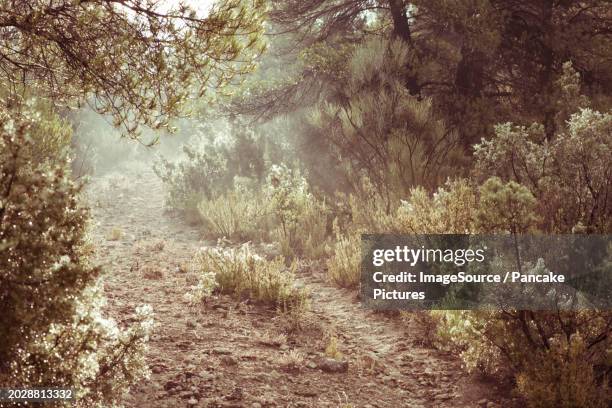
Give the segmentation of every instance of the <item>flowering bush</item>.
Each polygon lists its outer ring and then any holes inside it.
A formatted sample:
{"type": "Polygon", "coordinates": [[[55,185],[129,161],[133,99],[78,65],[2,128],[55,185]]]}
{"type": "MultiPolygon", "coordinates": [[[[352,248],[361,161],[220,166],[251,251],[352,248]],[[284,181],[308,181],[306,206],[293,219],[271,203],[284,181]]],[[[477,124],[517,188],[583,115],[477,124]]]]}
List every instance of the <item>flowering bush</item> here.
{"type": "Polygon", "coordinates": [[[220,152],[213,149],[200,148],[193,145],[183,146],[184,159],[173,163],[162,158],[153,169],[167,187],[167,205],[178,210],[185,211],[189,218],[198,219],[197,206],[203,198],[210,199],[217,196],[223,190],[222,186],[227,183],[227,160],[220,152]]]}
{"type": "MultiPolygon", "coordinates": [[[[70,180],[66,157],[52,157],[48,160],[31,160],[39,147],[32,135],[58,128],[45,124],[47,116],[41,115],[29,106],[21,106],[19,111],[0,111],[0,253],[0,360],[0,384],[28,387],[56,386],[74,388],[81,406],[113,406],[129,385],[148,374],[143,358],[152,323],[151,308],[137,309],[136,323],[126,329],[119,329],[114,322],[101,316],[103,302],[98,285],[99,269],[88,264],[85,234],[88,212],[78,204],[79,187],[70,180]]],[[[64,149],[52,149],[58,154],[64,149]]]]}
{"type": "Polygon", "coordinates": [[[345,235],[341,234],[337,234],[334,250],[332,255],[327,261],[328,275],[330,279],[340,287],[354,288],[358,286],[360,281],[361,275],[360,269],[361,263],[361,235],[358,231],[345,235]]]}
{"type": "Polygon", "coordinates": [[[236,177],[252,180],[256,183],[262,182],[265,167],[264,158],[264,151],[259,143],[259,136],[247,125],[232,121],[228,129],[222,129],[214,132],[211,126],[201,125],[192,137],[193,142],[183,146],[183,157],[175,161],[171,161],[161,158],[154,167],[156,173],[167,187],[167,205],[171,207],[185,212],[188,219],[197,222],[201,221],[198,207],[202,201],[214,200],[232,188],[236,177]]]}
{"type": "Polygon", "coordinates": [[[608,232],[612,226],[612,207],[608,198],[612,193],[612,187],[609,181],[612,177],[612,170],[609,165],[612,160],[612,113],[600,113],[587,108],[572,115],[565,131],[559,134],[551,141],[545,140],[542,126],[536,125],[526,128],[508,123],[496,126],[496,136],[490,140],[485,140],[475,147],[476,173],[481,177],[496,175],[505,180],[512,180],[525,186],[537,199],[538,212],[542,215],[539,226],[543,230],[560,233],[577,232],[608,232]]]}
{"type": "MultiPolygon", "coordinates": [[[[517,378],[519,391],[533,407],[565,406],[569,407],[580,406],[593,407],[606,406],[606,371],[609,367],[610,340],[608,334],[612,316],[608,311],[585,311],[550,313],[516,310],[494,311],[432,311],[432,321],[438,325],[438,333],[442,343],[458,351],[468,369],[477,369],[490,373],[501,373],[513,375],[517,378]]],[[[449,183],[431,196],[421,189],[413,190],[411,196],[399,207],[395,231],[415,233],[521,233],[532,230],[542,224],[541,219],[535,215],[540,204],[527,187],[513,181],[505,182],[493,176],[479,187],[462,180],[449,183]]],[[[522,265],[527,273],[538,273],[544,265],[522,265]]],[[[573,207],[573,202],[566,202],[566,206],[573,207]]]]}
{"type": "Polygon", "coordinates": [[[246,241],[266,237],[268,216],[267,209],[262,192],[249,190],[243,185],[235,184],[234,188],[215,198],[202,200],[197,207],[204,224],[204,228],[216,238],[236,239],[246,241]]]}
{"type": "Polygon", "coordinates": [[[186,300],[191,304],[194,305],[202,302],[209,298],[212,294],[218,287],[218,284],[216,280],[216,274],[213,272],[202,272],[198,280],[197,285],[193,286],[190,291],[185,296],[186,300]]]}
{"type": "Polygon", "coordinates": [[[288,258],[296,256],[304,256],[314,259],[321,257],[324,253],[327,234],[327,223],[328,209],[324,202],[319,201],[309,190],[307,181],[297,169],[293,170],[284,165],[272,165],[267,178],[266,197],[273,220],[277,226],[273,233],[273,238],[280,242],[283,254],[288,258]]]}
{"type": "Polygon", "coordinates": [[[297,288],[294,281],[294,265],[289,268],[285,267],[283,260],[279,258],[269,261],[252,252],[248,244],[244,244],[238,248],[204,248],[196,254],[194,263],[204,275],[210,277],[210,272],[214,273],[216,284],[221,292],[232,294],[238,297],[246,296],[251,299],[267,304],[275,305],[283,309],[303,309],[307,307],[307,294],[305,290],[297,288]]]}

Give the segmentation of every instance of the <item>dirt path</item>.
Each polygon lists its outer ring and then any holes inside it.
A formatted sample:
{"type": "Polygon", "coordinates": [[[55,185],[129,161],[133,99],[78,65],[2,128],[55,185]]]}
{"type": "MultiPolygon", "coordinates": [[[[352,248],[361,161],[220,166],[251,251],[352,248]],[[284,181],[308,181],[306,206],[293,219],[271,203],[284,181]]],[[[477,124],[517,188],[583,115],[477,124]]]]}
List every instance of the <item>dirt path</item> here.
{"type": "Polygon", "coordinates": [[[422,334],[415,327],[361,308],[353,294],[327,285],[320,270],[306,268],[298,279],[312,290],[313,313],[298,319],[224,296],[216,297],[198,309],[190,308],[183,296],[197,280],[195,272],[186,266],[197,248],[212,244],[200,240],[198,230],[183,223],[181,218],[164,212],[162,186],[150,169],[122,173],[95,178],[88,189],[95,222],[94,239],[99,249],[98,260],[106,268],[105,292],[108,298],[107,312],[119,321],[126,322],[136,305],[147,303],[154,308],[157,324],[147,357],[152,373],[151,379],[134,387],[123,403],[129,407],[449,407],[508,406],[508,401],[501,401],[495,388],[466,375],[455,357],[422,345],[422,334]],[[320,370],[325,348],[332,336],[337,338],[338,348],[349,364],[347,373],[341,366],[325,367],[342,372],[330,373],[320,370]],[[297,362],[300,369],[292,369],[291,362],[297,362]]]}

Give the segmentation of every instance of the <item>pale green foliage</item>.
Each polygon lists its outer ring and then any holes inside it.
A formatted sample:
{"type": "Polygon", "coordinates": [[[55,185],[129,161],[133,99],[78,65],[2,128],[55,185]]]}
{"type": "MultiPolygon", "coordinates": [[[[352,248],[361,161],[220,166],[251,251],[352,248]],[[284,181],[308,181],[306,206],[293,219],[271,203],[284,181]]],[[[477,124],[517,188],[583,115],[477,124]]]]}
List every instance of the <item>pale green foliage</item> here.
{"type": "MultiPolygon", "coordinates": [[[[90,265],[84,236],[88,214],[78,203],[79,188],[70,179],[65,158],[61,156],[62,148],[53,148],[48,152],[59,156],[35,162],[31,159],[38,146],[31,144],[46,132],[59,131],[58,140],[65,128],[56,126],[60,121],[48,112],[42,117],[29,106],[22,106],[19,111],[0,111],[0,253],[0,363],[0,383],[30,387],[53,386],[74,388],[79,400],[79,406],[112,406],[131,384],[147,375],[147,368],[143,358],[152,322],[150,307],[138,309],[135,323],[126,329],[119,329],[114,322],[101,316],[103,302],[98,284],[99,269],[90,265]],[[48,118],[52,124],[44,123],[48,118]]],[[[54,140],[55,136],[49,134],[47,140],[54,140]]]]}
{"type": "Polygon", "coordinates": [[[374,185],[368,176],[363,175],[361,181],[356,193],[348,195],[348,208],[351,219],[351,224],[347,228],[353,230],[365,230],[371,233],[381,232],[380,233],[390,230],[393,221],[390,209],[380,197],[374,185]]]}
{"type": "Polygon", "coordinates": [[[456,164],[455,149],[458,143],[457,136],[435,117],[430,100],[413,97],[404,86],[406,71],[411,55],[406,44],[399,40],[393,41],[374,39],[366,42],[354,51],[349,64],[349,80],[336,99],[343,102],[325,104],[313,117],[313,123],[322,128],[331,139],[331,144],[336,148],[338,155],[349,162],[353,175],[363,171],[373,183],[379,196],[389,211],[391,204],[409,191],[410,187],[418,185],[433,186],[447,176],[449,168],[456,164]]]}
{"type": "Polygon", "coordinates": [[[612,194],[612,186],[609,181],[612,177],[612,170],[609,165],[612,161],[612,113],[601,113],[588,109],[582,109],[577,113],[572,115],[564,132],[560,133],[551,141],[544,140],[543,127],[536,125],[527,128],[507,123],[496,127],[496,136],[490,140],[483,140],[481,144],[475,146],[476,170],[480,176],[496,175],[505,180],[513,180],[527,187],[537,200],[538,213],[542,215],[539,225],[541,229],[563,233],[574,231],[605,232],[610,230],[612,215],[612,207],[609,198],[612,194]]]}
{"type": "Polygon", "coordinates": [[[393,228],[394,232],[410,234],[437,233],[463,234],[474,231],[479,210],[479,199],[477,190],[467,181],[463,179],[448,182],[443,186],[439,187],[433,195],[428,194],[423,188],[419,187],[412,189],[408,199],[402,201],[397,211],[393,228]]]}
{"type": "Polygon", "coordinates": [[[579,332],[571,336],[569,340],[552,339],[550,349],[535,355],[525,362],[525,368],[517,377],[518,390],[525,398],[530,407],[537,408],[557,407],[564,408],[580,407],[585,408],[601,408],[608,407],[612,400],[609,393],[609,385],[604,382],[602,387],[597,387],[594,371],[590,362],[583,357],[588,353],[587,345],[579,332]]]}
{"type": "Polygon", "coordinates": [[[205,199],[200,202],[198,209],[203,222],[203,228],[217,238],[225,237],[229,239],[250,240],[266,237],[265,222],[267,218],[263,195],[260,191],[250,191],[243,185],[235,184],[234,188],[212,199],[205,199]]]}
{"type": "Polygon", "coordinates": [[[193,286],[189,292],[185,294],[185,298],[190,304],[195,305],[200,303],[204,301],[210,297],[214,291],[214,290],[218,288],[218,284],[216,278],[216,274],[213,272],[201,272],[198,281],[197,285],[193,286]]]}
{"type": "Polygon", "coordinates": [[[360,271],[361,259],[361,236],[358,232],[344,235],[340,234],[337,235],[332,256],[327,261],[328,275],[331,280],[339,286],[344,287],[353,288],[359,285],[361,275],[360,271]]]}
{"type": "Polygon", "coordinates": [[[71,125],[68,121],[61,118],[52,111],[52,106],[47,100],[39,99],[33,102],[33,109],[40,118],[37,122],[37,126],[32,129],[30,136],[32,139],[32,159],[34,163],[39,163],[46,162],[52,165],[61,165],[67,162],[69,155],[69,149],[73,133],[71,125]]]}
{"type": "Polygon", "coordinates": [[[341,287],[355,287],[359,285],[361,258],[361,233],[391,233],[408,234],[431,233],[467,233],[476,223],[477,215],[479,211],[477,191],[464,180],[450,181],[431,196],[421,187],[412,188],[408,200],[402,200],[400,204],[392,213],[388,214],[375,193],[369,179],[363,178],[360,197],[352,194],[349,198],[349,208],[352,220],[351,225],[341,227],[336,219],[335,226],[336,240],[333,250],[333,255],[327,260],[328,277],[341,287]]]}
{"type": "Polygon", "coordinates": [[[487,180],[479,189],[480,198],[479,203],[479,209],[477,215],[478,228],[485,232],[495,232],[507,230],[512,233],[527,233],[536,223],[537,219],[534,213],[536,206],[536,200],[527,188],[513,181],[504,184],[498,177],[492,177],[487,180]]]}
{"type": "Polygon", "coordinates": [[[228,293],[240,297],[244,296],[256,301],[271,305],[275,305],[284,310],[294,309],[306,309],[308,301],[306,290],[295,287],[294,274],[294,266],[286,267],[283,259],[279,258],[269,261],[252,252],[247,243],[238,248],[204,248],[197,253],[194,261],[197,268],[205,274],[213,272],[219,289],[223,293],[228,293]]]}
{"type": "Polygon", "coordinates": [[[328,209],[324,202],[319,201],[309,190],[307,181],[297,169],[290,169],[284,165],[273,165],[267,177],[266,198],[269,204],[269,210],[277,226],[272,235],[281,245],[282,251],[286,257],[305,256],[309,258],[319,258],[324,254],[328,209]]]}
{"type": "MultiPolygon", "coordinates": [[[[606,334],[612,317],[605,311],[584,311],[551,313],[524,311],[454,311],[432,311],[433,322],[437,322],[441,341],[459,352],[468,370],[479,369],[488,372],[510,372],[520,380],[519,390],[533,407],[564,406],[598,406],[595,402],[601,400],[604,391],[595,382],[595,368],[604,366],[609,359],[610,341],[606,334]],[[572,339],[579,333],[587,348],[575,346],[572,339]],[[575,385],[578,378],[584,393],[576,391],[575,385]]],[[[415,189],[407,200],[398,208],[395,233],[475,233],[524,232],[533,228],[537,203],[529,190],[513,181],[505,183],[493,176],[480,186],[475,186],[461,180],[450,182],[431,196],[421,189],[415,189]]],[[[523,265],[524,273],[540,274],[546,270],[542,263],[535,265],[523,265]]],[[[571,208],[573,204],[569,199],[564,205],[571,208]]]]}
{"type": "Polygon", "coordinates": [[[561,129],[565,127],[566,123],[574,113],[582,109],[591,107],[591,100],[581,93],[581,75],[575,70],[571,61],[566,61],[562,67],[562,74],[555,82],[553,90],[554,92],[553,99],[557,102],[555,107],[557,111],[556,120],[556,125],[557,129],[561,129]]]}
{"type": "Polygon", "coordinates": [[[173,208],[188,212],[197,212],[197,206],[202,198],[211,198],[218,195],[226,187],[222,185],[226,182],[227,160],[218,149],[186,145],[183,149],[184,157],[176,163],[161,159],[153,169],[167,187],[167,204],[173,208]]]}
{"type": "Polygon", "coordinates": [[[461,352],[461,356],[468,369],[478,369],[488,372],[509,371],[517,376],[518,389],[526,398],[530,407],[542,407],[557,406],[574,407],[607,406],[605,395],[605,379],[603,389],[596,384],[594,368],[607,362],[610,344],[602,338],[609,323],[609,313],[588,311],[564,312],[557,314],[522,311],[438,311],[433,313],[440,318],[439,333],[443,341],[448,341],[461,352]]]}
{"type": "MultiPolygon", "coordinates": [[[[155,172],[165,185],[167,193],[167,205],[184,212],[187,218],[197,223],[202,222],[198,205],[203,206],[206,213],[213,211],[207,204],[212,201],[219,202],[225,200],[219,197],[231,190],[239,179],[240,188],[251,190],[263,179],[265,170],[264,149],[260,143],[259,135],[247,125],[235,120],[226,127],[217,128],[206,124],[198,126],[192,137],[193,141],[182,148],[182,156],[172,162],[161,157],[154,167],[155,172]]],[[[246,190],[237,191],[234,187],[234,193],[229,192],[225,201],[229,202],[237,196],[245,198],[246,190]]],[[[220,222],[216,214],[211,213],[209,217],[215,219],[216,223],[220,222]]],[[[224,226],[221,235],[226,235],[228,226],[224,226]]],[[[213,229],[219,228],[213,225],[213,229]]]]}
{"type": "Polygon", "coordinates": [[[137,134],[137,126],[143,124],[156,128],[167,127],[169,117],[180,114],[191,96],[201,95],[210,87],[221,87],[237,76],[254,68],[254,58],[266,47],[262,40],[265,5],[263,1],[227,0],[216,2],[206,17],[189,6],[177,3],[164,9],[165,2],[150,2],[143,0],[97,0],[85,2],[62,0],[50,4],[41,0],[11,2],[2,1],[2,9],[7,11],[0,18],[0,23],[5,29],[0,38],[3,51],[0,65],[8,88],[17,95],[23,85],[53,98],[55,103],[70,103],[81,98],[90,98],[98,112],[111,114],[115,125],[121,126],[131,135],[137,134]]]}

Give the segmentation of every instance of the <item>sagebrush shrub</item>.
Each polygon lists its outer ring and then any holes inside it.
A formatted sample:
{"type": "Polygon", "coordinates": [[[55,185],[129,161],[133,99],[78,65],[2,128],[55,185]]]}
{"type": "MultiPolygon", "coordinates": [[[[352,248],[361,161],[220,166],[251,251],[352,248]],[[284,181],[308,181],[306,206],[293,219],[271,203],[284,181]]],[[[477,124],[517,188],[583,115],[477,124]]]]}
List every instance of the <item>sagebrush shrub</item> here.
{"type": "Polygon", "coordinates": [[[267,177],[266,196],[273,221],[276,225],[272,235],[274,239],[280,243],[283,254],[288,258],[303,256],[313,259],[320,258],[325,252],[325,247],[327,236],[327,219],[329,211],[324,202],[318,200],[310,191],[306,180],[297,169],[291,169],[284,165],[273,165],[267,177]]]}
{"type": "Polygon", "coordinates": [[[171,207],[185,212],[188,218],[195,223],[199,218],[198,207],[203,200],[214,200],[227,191],[232,189],[234,181],[237,177],[252,180],[256,183],[260,183],[263,179],[265,166],[264,150],[259,143],[259,136],[252,130],[250,125],[232,122],[227,134],[222,131],[215,133],[207,126],[201,126],[192,138],[192,142],[183,146],[183,156],[173,162],[161,157],[154,167],[155,172],[165,185],[167,192],[167,205],[171,207]]]}
{"type": "Polygon", "coordinates": [[[551,141],[545,140],[543,126],[535,124],[528,128],[508,123],[496,126],[496,136],[475,146],[476,174],[482,177],[498,176],[505,180],[512,180],[525,186],[537,199],[538,212],[542,215],[539,225],[542,230],[561,233],[582,232],[609,232],[612,225],[612,205],[609,198],[612,194],[612,170],[609,165],[612,159],[612,114],[596,112],[590,109],[582,109],[570,117],[565,131],[560,133],[551,141]]]}
{"type": "MultiPolygon", "coordinates": [[[[513,375],[519,380],[519,391],[532,407],[565,406],[601,406],[594,402],[603,395],[609,358],[610,340],[607,333],[612,322],[612,315],[609,311],[539,312],[516,310],[494,311],[473,311],[453,310],[432,312],[433,319],[438,325],[437,331],[441,341],[459,352],[467,368],[513,375]],[[579,347],[572,339],[578,334],[586,347],[579,347]],[[574,385],[578,378],[584,392],[577,393],[574,385]],[[574,357],[567,357],[570,349],[574,357]]],[[[461,180],[449,183],[432,196],[420,189],[413,190],[411,195],[398,209],[396,232],[417,233],[524,233],[544,224],[536,214],[540,204],[528,188],[513,181],[505,182],[495,176],[478,186],[461,180]]],[[[540,265],[522,265],[528,273],[540,273],[535,269],[544,267],[540,265]]],[[[567,201],[566,206],[571,208],[574,204],[567,201]]]]}
{"type": "Polygon", "coordinates": [[[361,234],[358,232],[347,234],[338,234],[334,246],[333,254],[327,259],[328,277],[336,284],[341,287],[350,288],[358,287],[361,276],[361,234]]]}
{"type": "Polygon", "coordinates": [[[223,237],[245,241],[265,238],[267,233],[268,207],[261,192],[256,190],[249,190],[244,186],[237,184],[233,188],[215,198],[202,200],[198,206],[199,213],[203,222],[203,228],[211,235],[216,238],[223,237]]]}
{"type": "MultiPolygon", "coordinates": [[[[103,300],[98,283],[100,270],[89,263],[87,256],[89,249],[84,239],[89,212],[79,205],[79,188],[71,180],[65,157],[51,157],[47,160],[33,161],[34,153],[38,148],[32,135],[61,129],[44,123],[58,119],[47,112],[42,115],[26,105],[14,110],[0,112],[0,253],[0,377],[0,384],[32,388],[48,386],[74,388],[79,406],[112,406],[129,386],[147,375],[144,353],[152,323],[151,310],[145,307],[138,309],[135,323],[126,329],[120,329],[115,322],[102,316],[103,300]]],[[[59,154],[64,149],[48,150],[59,154]]]]}
{"type": "Polygon", "coordinates": [[[204,274],[213,273],[218,287],[221,292],[231,294],[238,297],[246,297],[267,304],[277,306],[283,310],[307,308],[308,300],[308,293],[302,288],[298,288],[295,283],[295,266],[286,267],[283,259],[279,258],[269,261],[252,252],[248,243],[236,248],[222,248],[218,247],[201,249],[195,256],[194,263],[199,271],[204,274]]]}
{"type": "Polygon", "coordinates": [[[184,157],[175,163],[161,158],[154,168],[155,172],[166,185],[167,193],[167,205],[178,210],[197,212],[197,206],[202,198],[212,198],[219,194],[229,183],[227,179],[227,160],[219,151],[195,145],[185,145],[183,149],[184,157]]]}

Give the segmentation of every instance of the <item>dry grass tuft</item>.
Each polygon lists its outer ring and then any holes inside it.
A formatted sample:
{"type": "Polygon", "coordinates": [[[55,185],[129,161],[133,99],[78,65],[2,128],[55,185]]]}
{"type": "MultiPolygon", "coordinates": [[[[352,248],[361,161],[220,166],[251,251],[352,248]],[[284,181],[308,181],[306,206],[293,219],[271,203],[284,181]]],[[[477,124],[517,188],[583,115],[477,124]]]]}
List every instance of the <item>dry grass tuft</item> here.
{"type": "Polygon", "coordinates": [[[106,239],[110,241],[116,241],[120,240],[123,236],[124,235],[123,230],[117,227],[113,227],[106,235],[106,239]]]}
{"type": "Polygon", "coordinates": [[[154,280],[161,280],[163,277],[163,272],[158,268],[151,266],[145,266],[142,270],[142,276],[147,279],[154,280]]]}
{"type": "Polygon", "coordinates": [[[213,272],[221,293],[231,294],[239,298],[245,297],[265,304],[276,305],[281,311],[298,310],[305,310],[309,308],[308,293],[304,288],[299,288],[295,286],[294,266],[287,268],[283,259],[279,258],[269,261],[251,252],[249,245],[245,244],[238,248],[204,248],[196,256],[194,262],[199,273],[203,275],[213,272]]]}
{"type": "Polygon", "coordinates": [[[288,372],[299,372],[303,368],[305,359],[303,354],[297,350],[291,350],[284,354],[280,357],[278,362],[282,370],[288,372]]]}

